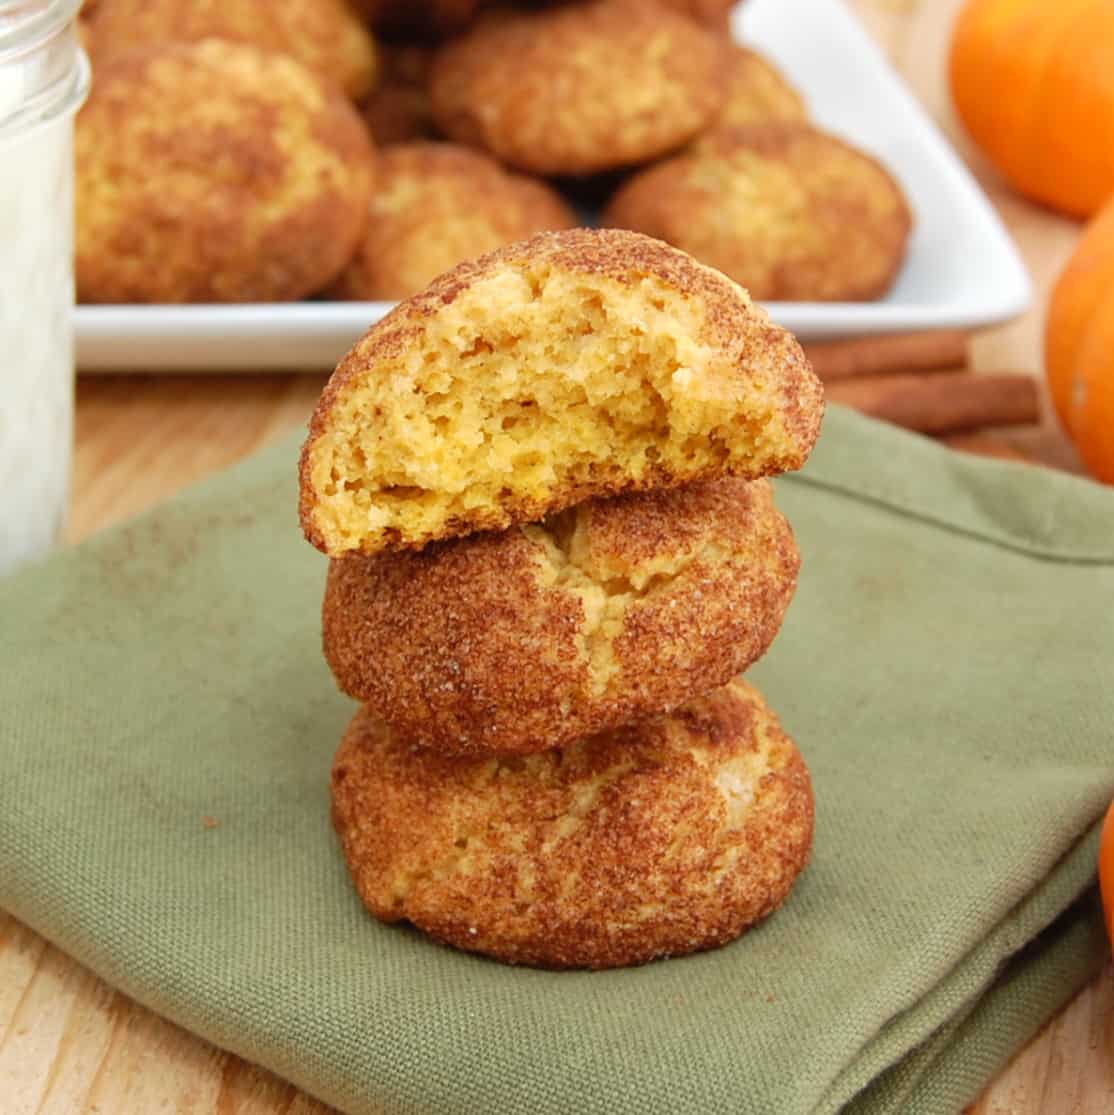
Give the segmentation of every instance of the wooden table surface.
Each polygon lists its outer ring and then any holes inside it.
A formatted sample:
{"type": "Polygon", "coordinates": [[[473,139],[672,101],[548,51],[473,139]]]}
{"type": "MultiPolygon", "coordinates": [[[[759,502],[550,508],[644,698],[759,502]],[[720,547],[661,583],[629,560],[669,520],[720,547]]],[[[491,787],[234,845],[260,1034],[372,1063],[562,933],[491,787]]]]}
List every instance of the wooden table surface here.
{"type": "MultiPolygon", "coordinates": [[[[328,1109],[272,1076],[182,1031],[117,993],[16,920],[0,913],[0,1112],[4,1115],[55,1115],[175,1112],[187,1115],[324,1115],[328,1109]]],[[[72,540],[76,541],[155,502],[303,422],[325,378],[321,374],[300,375],[83,377],[79,383],[72,540]]],[[[890,57],[973,166],[1010,227],[1033,273],[1038,295],[1033,310],[1018,321],[978,336],[973,347],[975,367],[984,370],[1024,370],[1038,374],[1045,295],[1078,235],[1078,225],[1033,208],[1004,192],[959,133],[948,105],[942,70],[948,31],[959,0],[854,0],[855,7],[890,57]]],[[[1114,975],[1110,967],[1020,1053],[971,1109],[973,1115],[1095,1115],[1114,1112],[1114,975]]],[[[1074,455],[1049,420],[1039,429],[1013,432],[1008,440],[1028,454],[1058,467],[1075,467],[1074,455]]]]}

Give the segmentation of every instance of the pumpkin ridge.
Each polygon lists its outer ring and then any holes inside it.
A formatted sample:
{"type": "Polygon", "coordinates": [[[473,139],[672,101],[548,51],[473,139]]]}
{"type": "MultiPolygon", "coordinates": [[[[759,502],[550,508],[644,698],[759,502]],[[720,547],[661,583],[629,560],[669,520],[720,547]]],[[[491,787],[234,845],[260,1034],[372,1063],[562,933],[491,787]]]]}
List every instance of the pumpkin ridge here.
{"type": "Polygon", "coordinates": [[[1106,483],[1114,483],[1114,287],[1108,287],[1098,302],[1084,329],[1074,360],[1070,394],[1070,431],[1086,467],[1093,476],[1106,483]]]}
{"type": "Polygon", "coordinates": [[[1092,222],[1085,232],[1054,288],[1049,302],[1045,336],[1045,363],[1049,389],[1056,413],[1065,431],[1072,435],[1072,394],[1077,354],[1082,350],[1091,323],[1108,289],[1114,288],[1114,204],[1109,204],[1092,222]]]}
{"type": "MultiPolygon", "coordinates": [[[[1067,13],[1062,24],[1049,36],[1050,42],[1034,85],[1032,101],[1033,110],[1028,119],[1029,129],[1023,149],[1027,152],[1026,178],[1037,183],[1048,178],[1047,167],[1051,166],[1057,180],[1063,173],[1062,164],[1048,158],[1049,141],[1060,129],[1064,121],[1040,110],[1041,105],[1051,103],[1061,108],[1072,103],[1064,95],[1065,87],[1059,65],[1068,45],[1079,33],[1080,26],[1089,27],[1094,19],[1110,6],[1107,0],[1059,0],[1063,5],[1058,14],[1067,13]]],[[[1074,194],[1080,184],[1071,180],[1080,168],[1073,166],[1066,182],[1051,189],[1032,195],[1039,201],[1054,206],[1058,197],[1074,194]]],[[[1071,204],[1066,207],[1078,214],[1080,206],[1071,204]]],[[[1080,137],[1074,137],[1073,146],[1079,145],[1080,137]]]]}
{"type": "MultiPolygon", "coordinates": [[[[1033,55],[1036,60],[1029,86],[1023,131],[1018,148],[1023,155],[1021,170],[1024,182],[1040,182],[1044,149],[1041,137],[1046,115],[1040,109],[1053,85],[1056,59],[1065,42],[1069,40],[1075,31],[1075,25],[1081,13],[1094,6],[1095,0],[1061,0],[1053,8],[1039,0],[1031,6],[1038,19],[1045,21],[1057,20],[1058,24],[1051,29],[1046,26],[1039,31],[1040,52],[1033,55]]],[[[1049,200],[1040,188],[1027,186],[1026,191],[1043,203],[1049,200]]]]}
{"type": "Polygon", "coordinates": [[[1059,0],[1051,5],[1039,0],[966,0],[953,27],[949,72],[950,87],[955,108],[968,133],[1004,179],[1026,197],[1077,217],[1093,215],[1114,189],[1114,8],[1109,0],[1059,0]]]}

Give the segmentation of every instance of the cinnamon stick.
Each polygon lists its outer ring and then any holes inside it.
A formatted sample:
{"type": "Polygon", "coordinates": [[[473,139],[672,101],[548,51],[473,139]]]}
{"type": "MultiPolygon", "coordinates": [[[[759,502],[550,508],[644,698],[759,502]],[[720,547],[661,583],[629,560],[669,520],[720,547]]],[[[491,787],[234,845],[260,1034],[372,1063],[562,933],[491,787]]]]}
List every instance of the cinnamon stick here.
{"type": "Polygon", "coordinates": [[[805,351],[816,373],[822,380],[831,381],[888,373],[922,372],[926,373],[961,368],[967,365],[968,335],[959,331],[929,331],[885,336],[863,337],[804,345],[805,351]]]}
{"type": "Polygon", "coordinates": [[[1015,373],[975,374],[964,372],[949,372],[936,375],[895,375],[863,377],[827,385],[825,393],[828,400],[846,404],[869,415],[908,429],[927,434],[946,434],[985,428],[1036,423],[1039,419],[1039,400],[1035,380],[1029,375],[1015,373]]]}

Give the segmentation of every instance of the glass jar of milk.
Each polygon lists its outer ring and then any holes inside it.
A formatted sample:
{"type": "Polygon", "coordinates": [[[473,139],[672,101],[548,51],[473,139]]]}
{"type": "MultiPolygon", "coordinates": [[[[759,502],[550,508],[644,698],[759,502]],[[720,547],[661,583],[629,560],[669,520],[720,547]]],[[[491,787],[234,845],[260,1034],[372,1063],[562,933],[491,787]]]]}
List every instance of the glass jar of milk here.
{"type": "Polygon", "coordinates": [[[73,116],[87,94],[90,70],[77,40],[75,19],[82,0],[0,0],[0,574],[49,547],[59,536],[66,518],[72,459],[74,372],[71,314],[73,302],[73,116]]]}

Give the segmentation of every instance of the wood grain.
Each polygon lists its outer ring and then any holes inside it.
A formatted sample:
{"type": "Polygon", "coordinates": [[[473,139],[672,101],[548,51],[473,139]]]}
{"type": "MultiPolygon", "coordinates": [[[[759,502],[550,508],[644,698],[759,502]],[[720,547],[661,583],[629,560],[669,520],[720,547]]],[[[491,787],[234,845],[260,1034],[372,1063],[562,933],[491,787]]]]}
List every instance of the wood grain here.
{"type": "MultiPolygon", "coordinates": [[[[0,1114],[5,1115],[110,1115],[157,1112],[185,1115],[328,1115],[329,1109],[267,1073],[208,1045],[126,999],[11,917],[0,913],[0,1114]]],[[[83,377],[79,386],[73,511],[69,535],[75,541],[141,510],[304,422],[324,379],[317,375],[240,377],[202,376],[83,377]]],[[[1038,373],[1044,296],[1075,242],[1078,226],[1011,197],[961,135],[948,102],[942,69],[948,32],[960,0],[854,0],[860,16],[973,167],[1007,221],[1031,269],[1037,290],[1037,308],[1017,321],[974,337],[971,360],[976,369],[1018,368],[1038,373]]],[[[969,1115],[1106,1115],[1114,1110],[1114,975],[1110,966],[1012,1062],[970,1110],[969,1115]]],[[[1079,467],[1073,452],[1047,417],[1039,428],[957,438],[959,449],[1036,459],[1062,467],[1079,467]]]]}
{"type": "Polygon", "coordinates": [[[226,467],[286,430],[304,424],[327,377],[314,374],[290,375],[213,376],[200,374],[175,376],[82,376],[78,381],[73,501],[69,534],[71,542],[133,515],[210,473],[226,467]]]}

